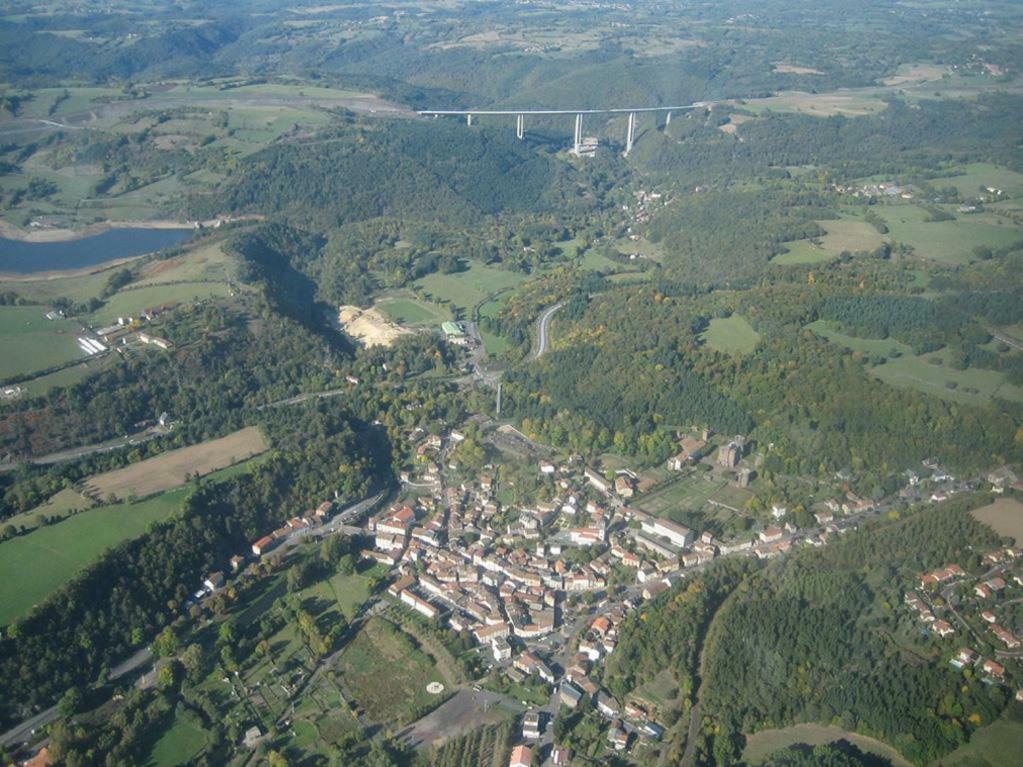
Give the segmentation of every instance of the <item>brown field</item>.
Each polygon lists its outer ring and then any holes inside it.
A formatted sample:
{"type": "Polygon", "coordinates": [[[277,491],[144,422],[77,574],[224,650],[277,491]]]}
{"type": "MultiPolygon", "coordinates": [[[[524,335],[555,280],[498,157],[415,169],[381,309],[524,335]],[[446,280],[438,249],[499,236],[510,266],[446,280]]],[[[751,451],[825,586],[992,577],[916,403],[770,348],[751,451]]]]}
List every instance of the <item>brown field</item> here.
{"type": "Polygon", "coordinates": [[[187,476],[197,474],[202,476],[235,464],[266,451],[270,445],[257,427],[248,427],[223,437],[195,445],[170,451],[124,468],[97,475],[86,482],[85,493],[94,498],[103,499],[114,498],[122,501],[130,495],[141,498],[185,484],[187,476]]]}
{"type": "Polygon", "coordinates": [[[413,332],[387,319],[375,308],[364,310],[358,307],[345,305],[340,307],[339,314],[339,322],[344,332],[360,341],[367,347],[378,346],[391,346],[398,338],[413,332]]]}
{"type": "Polygon", "coordinates": [[[1013,498],[1001,498],[986,506],[972,511],[971,515],[977,520],[987,525],[1000,535],[1013,538],[1017,545],[1023,542],[1023,504],[1013,498]]]}
{"type": "Polygon", "coordinates": [[[777,73],[803,74],[808,75],[822,75],[825,73],[815,68],[780,63],[775,65],[773,71],[777,73]]]}
{"type": "Polygon", "coordinates": [[[738,127],[744,123],[754,119],[754,118],[748,115],[736,114],[731,114],[729,123],[719,126],[720,130],[726,133],[733,134],[736,132],[738,127]]]}

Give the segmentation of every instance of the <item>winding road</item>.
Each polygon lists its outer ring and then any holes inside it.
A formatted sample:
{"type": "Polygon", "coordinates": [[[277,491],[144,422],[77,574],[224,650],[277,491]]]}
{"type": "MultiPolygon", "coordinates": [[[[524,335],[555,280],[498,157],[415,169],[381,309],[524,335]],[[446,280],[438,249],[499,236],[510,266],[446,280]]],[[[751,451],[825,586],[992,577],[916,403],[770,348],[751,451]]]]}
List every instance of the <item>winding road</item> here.
{"type": "Polygon", "coordinates": [[[564,302],[559,302],[545,310],[541,315],[538,323],[537,340],[537,346],[533,355],[533,359],[539,359],[547,350],[549,339],[549,325],[553,316],[564,304],[564,302]]]}

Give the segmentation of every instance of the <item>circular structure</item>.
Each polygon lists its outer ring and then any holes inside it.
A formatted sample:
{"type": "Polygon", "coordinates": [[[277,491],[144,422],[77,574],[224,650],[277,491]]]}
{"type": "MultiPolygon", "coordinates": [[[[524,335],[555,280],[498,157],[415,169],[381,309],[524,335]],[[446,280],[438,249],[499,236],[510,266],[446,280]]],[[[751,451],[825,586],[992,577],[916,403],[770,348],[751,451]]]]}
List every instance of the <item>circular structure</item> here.
{"type": "Polygon", "coordinates": [[[438,682],[432,682],[427,685],[426,689],[429,694],[435,695],[439,694],[445,690],[444,685],[438,682]]]}

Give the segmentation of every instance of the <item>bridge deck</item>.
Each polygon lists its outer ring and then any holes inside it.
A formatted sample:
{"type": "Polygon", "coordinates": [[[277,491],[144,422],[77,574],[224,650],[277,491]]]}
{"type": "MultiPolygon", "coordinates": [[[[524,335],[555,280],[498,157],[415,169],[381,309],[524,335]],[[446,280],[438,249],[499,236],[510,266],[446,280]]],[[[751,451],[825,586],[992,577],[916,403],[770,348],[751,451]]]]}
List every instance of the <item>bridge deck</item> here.
{"type": "Polygon", "coordinates": [[[561,115],[594,114],[621,114],[651,112],[663,112],[680,111],[700,108],[707,105],[703,101],[691,104],[675,106],[640,107],[632,108],[582,109],[532,109],[508,109],[498,110],[476,109],[452,110],[417,110],[418,115],[429,116],[469,115],[478,116],[494,115],[499,116],[526,115],[561,115]]]}

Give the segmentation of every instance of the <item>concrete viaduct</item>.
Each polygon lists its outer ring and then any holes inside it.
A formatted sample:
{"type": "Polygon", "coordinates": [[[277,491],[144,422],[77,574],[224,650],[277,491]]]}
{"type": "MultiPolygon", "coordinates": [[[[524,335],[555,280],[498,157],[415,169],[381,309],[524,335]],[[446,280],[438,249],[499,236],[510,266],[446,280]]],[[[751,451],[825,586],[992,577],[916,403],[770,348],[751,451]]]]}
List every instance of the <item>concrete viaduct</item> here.
{"type": "Polygon", "coordinates": [[[673,112],[697,109],[707,106],[707,102],[699,102],[688,105],[598,109],[518,109],[498,110],[477,109],[455,110],[419,110],[418,115],[428,117],[453,116],[464,116],[470,127],[474,116],[516,116],[516,134],[519,139],[524,138],[526,116],[543,116],[575,115],[573,150],[578,154],[582,141],[582,124],[584,115],[609,115],[624,114],[628,115],[626,136],[625,156],[631,152],[635,137],[636,118],[638,114],[651,113],[662,113],[666,115],[665,126],[669,125],[673,112]]]}

